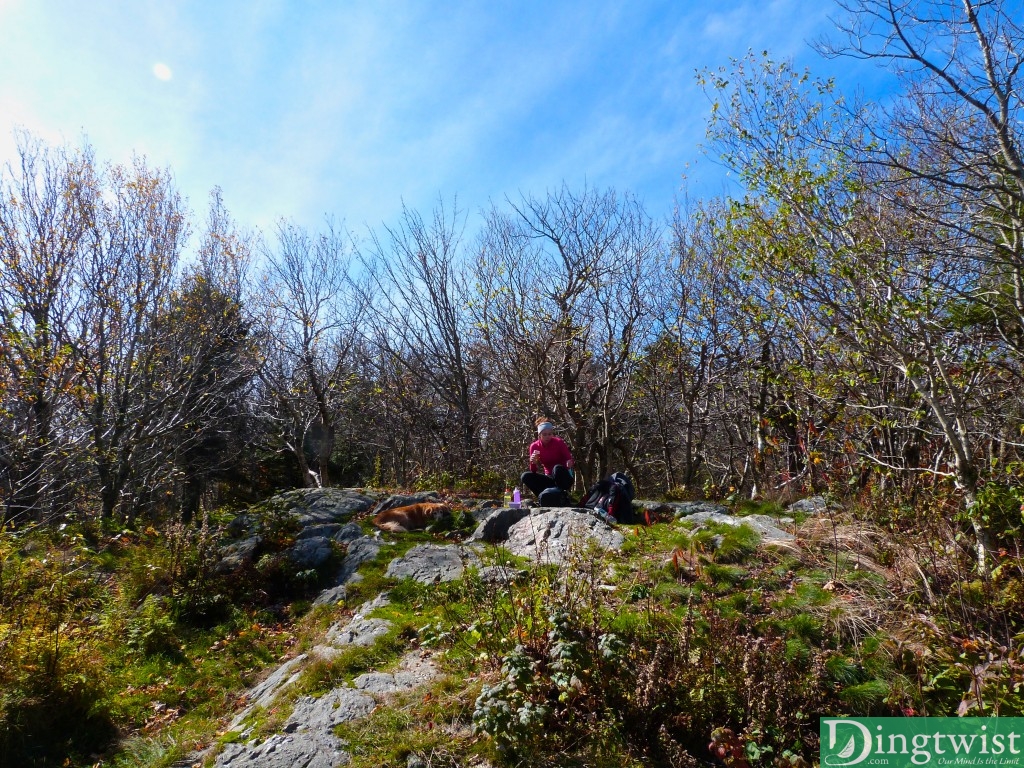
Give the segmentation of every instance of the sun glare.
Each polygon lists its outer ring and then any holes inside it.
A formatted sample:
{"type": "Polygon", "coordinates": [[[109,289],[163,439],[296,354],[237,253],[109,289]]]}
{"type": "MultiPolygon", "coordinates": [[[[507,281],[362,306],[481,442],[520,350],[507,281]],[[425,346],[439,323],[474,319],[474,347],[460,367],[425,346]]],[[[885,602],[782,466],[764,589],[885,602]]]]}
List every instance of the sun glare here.
{"type": "Polygon", "coordinates": [[[173,73],[169,66],[163,63],[157,62],[159,63],[154,64],[152,70],[155,77],[162,81],[168,81],[172,79],[173,73]]]}

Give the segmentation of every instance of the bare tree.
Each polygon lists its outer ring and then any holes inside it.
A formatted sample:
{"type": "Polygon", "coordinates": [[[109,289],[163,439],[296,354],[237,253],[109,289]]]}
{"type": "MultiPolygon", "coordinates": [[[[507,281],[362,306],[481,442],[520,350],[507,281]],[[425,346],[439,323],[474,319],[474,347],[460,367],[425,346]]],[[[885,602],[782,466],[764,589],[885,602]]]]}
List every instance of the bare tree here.
{"type": "Polygon", "coordinates": [[[685,216],[679,213],[674,222],[671,279],[666,281],[665,300],[659,314],[659,335],[642,356],[638,389],[651,406],[649,413],[637,415],[650,419],[650,426],[641,431],[648,436],[648,449],[659,445],[667,488],[706,486],[721,494],[733,486],[757,494],[765,479],[764,460],[769,451],[765,429],[769,412],[775,403],[772,386],[779,378],[778,351],[785,347],[776,332],[780,321],[774,312],[764,283],[752,279],[734,253],[744,245],[727,235],[728,207],[722,200],[694,206],[685,216]]]}
{"type": "Polygon", "coordinates": [[[113,166],[103,176],[103,194],[94,201],[86,237],[83,284],[87,294],[77,321],[84,328],[75,390],[81,415],[90,435],[90,459],[94,466],[103,518],[109,518],[119,510],[130,521],[150,496],[169,482],[170,465],[153,446],[180,425],[180,411],[169,402],[179,397],[179,388],[190,386],[188,381],[171,382],[166,378],[164,325],[173,293],[176,268],[187,233],[186,213],[168,175],[148,168],[140,158],[129,167],[113,166]]]}
{"type": "Polygon", "coordinates": [[[975,507],[982,472],[976,443],[984,427],[976,417],[989,392],[1002,388],[1000,369],[1006,362],[1003,352],[989,335],[977,333],[960,319],[964,300],[976,283],[977,272],[968,268],[960,253],[969,246],[968,233],[944,232],[928,226],[912,212],[932,208],[944,189],[932,179],[874,163],[853,163],[859,132],[838,104],[829,100],[830,88],[822,83],[809,90],[806,78],[768,60],[759,63],[748,60],[737,66],[735,82],[723,85],[727,101],[720,103],[712,129],[729,163],[741,171],[755,193],[737,210],[753,240],[748,253],[752,266],[765,272],[816,328],[841,341],[853,360],[868,357],[911,383],[948,450],[949,461],[934,468],[957,481],[976,535],[978,567],[985,569],[990,536],[975,507]],[[846,137],[845,153],[834,152],[836,137],[846,137]],[[894,203],[888,193],[897,188],[901,202],[894,203]]]}
{"type": "Polygon", "coordinates": [[[461,246],[465,218],[454,206],[449,210],[440,202],[429,221],[413,210],[404,207],[398,224],[371,235],[371,242],[362,259],[367,271],[368,326],[372,329],[371,341],[396,367],[418,382],[416,388],[430,393],[439,409],[429,438],[437,456],[447,456],[447,468],[471,477],[477,470],[481,427],[476,394],[480,389],[479,368],[472,356],[474,333],[469,312],[470,296],[461,246]]]}
{"type": "Polygon", "coordinates": [[[872,138],[852,148],[851,159],[887,168],[889,182],[877,191],[929,229],[937,245],[957,250],[961,260],[960,270],[976,273],[980,279],[965,286],[952,285],[948,288],[965,290],[965,299],[987,310],[989,327],[1020,354],[1024,351],[1024,92],[1021,88],[1021,68],[1024,61],[1024,31],[1019,4],[1000,0],[842,0],[839,4],[848,16],[839,21],[840,41],[824,40],[817,45],[824,54],[874,60],[893,69],[905,91],[890,107],[858,112],[856,124],[872,138]],[[903,189],[908,178],[927,185],[932,194],[908,196],[903,189]]]}
{"type": "Polygon", "coordinates": [[[623,420],[638,352],[650,339],[663,271],[667,266],[660,232],[634,197],[585,189],[577,194],[565,187],[540,199],[529,196],[512,205],[511,215],[492,211],[475,272],[482,293],[480,318],[495,365],[510,367],[500,385],[522,410],[516,421],[526,427],[537,412],[557,415],[570,428],[584,482],[608,472],[617,461],[630,469],[638,436],[627,433],[623,420]]]}
{"type": "Polygon", "coordinates": [[[18,166],[7,165],[0,176],[0,321],[3,329],[0,341],[0,489],[6,505],[2,519],[42,518],[59,511],[53,505],[72,479],[58,469],[59,457],[68,455],[78,435],[72,424],[58,428],[57,421],[66,415],[75,376],[75,353],[81,330],[74,318],[82,299],[83,281],[79,261],[96,187],[91,150],[49,149],[28,134],[18,135],[18,166]]]}
{"type": "Polygon", "coordinates": [[[331,485],[331,460],[335,450],[338,422],[346,416],[346,403],[351,394],[352,354],[358,338],[358,319],[362,309],[357,295],[349,289],[348,271],[352,254],[343,235],[328,221],[325,232],[312,237],[299,227],[282,221],[277,228],[275,248],[263,247],[264,268],[262,282],[254,298],[256,322],[264,344],[264,359],[259,373],[262,386],[261,407],[274,426],[287,451],[293,456],[307,485],[331,485]]]}

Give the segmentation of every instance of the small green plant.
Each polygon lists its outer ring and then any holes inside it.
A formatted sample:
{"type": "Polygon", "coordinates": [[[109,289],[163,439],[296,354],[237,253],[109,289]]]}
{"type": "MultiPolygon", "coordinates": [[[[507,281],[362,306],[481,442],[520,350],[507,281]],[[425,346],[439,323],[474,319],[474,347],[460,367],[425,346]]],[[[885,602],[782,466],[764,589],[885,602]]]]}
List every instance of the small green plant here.
{"type": "Polygon", "coordinates": [[[127,623],[125,638],[128,647],[145,656],[164,654],[172,657],[181,653],[181,644],[176,634],[177,630],[168,599],[154,595],[148,595],[135,614],[127,623]]]}
{"type": "Polygon", "coordinates": [[[476,702],[473,718],[475,729],[492,737],[501,751],[508,751],[514,754],[528,754],[538,740],[543,737],[543,727],[549,711],[545,705],[534,700],[541,687],[541,681],[535,678],[540,664],[528,654],[524,646],[518,645],[502,659],[501,678],[496,684],[484,687],[476,702]]]}

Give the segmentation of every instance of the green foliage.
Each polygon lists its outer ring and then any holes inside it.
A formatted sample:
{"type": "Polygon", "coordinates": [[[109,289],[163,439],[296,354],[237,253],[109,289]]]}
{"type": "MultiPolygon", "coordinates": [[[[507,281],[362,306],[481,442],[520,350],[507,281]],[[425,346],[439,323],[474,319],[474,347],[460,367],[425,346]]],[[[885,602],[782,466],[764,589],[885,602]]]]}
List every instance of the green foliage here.
{"type": "Polygon", "coordinates": [[[974,515],[1002,542],[1018,540],[1024,531],[1024,485],[988,482],[978,494],[974,515]]]}
{"type": "Polygon", "coordinates": [[[810,641],[816,641],[820,640],[822,627],[819,619],[811,613],[797,613],[780,623],[790,632],[797,637],[810,641]]]}
{"type": "Polygon", "coordinates": [[[172,524],[161,532],[152,527],[138,534],[126,531],[110,536],[69,525],[57,531],[0,532],[0,765],[92,765],[88,757],[108,750],[119,732],[137,731],[147,725],[190,728],[188,724],[223,715],[239,689],[279,655],[288,634],[264,623],[276,620],[235,601],[243,594],[212,569],[215,532],[202,525],[186,528],[172,524]],[[216,611],[198,610],[203,590],[226,596],[216,611]]]}
{"type": "Polygon", "coordinates": [[[455,489],[457,483],[456,477],[453,473],[446,471],[425,473],[418,476],[413,483],[413,489],[417,491],[423,491],[436,490],[451,491],[455,489]]]}
{"type": "MultiPolygon", "coordinates": [[[[500,658],[498,679],[482,688],[474,713],[475,729],[491,736],[507,761],[557,755],[561,764],[571,764],[586,750],[587,760],[630,759],[665,765],[669,755],[703,756],[709,732],[717,725],[741,726],[756,723],[762,735],[751,741],[764,751],[793,747],[813,738],[812,713],[819,711],[830,692],[818,684],[819,651],[809,647],[803,655],[786,655],[784,638],[774,632],[759,637],[744,629],[746,618],[707,595],[691,591],[682,615],[645,600],[642,609],[631,609],[620,601],[632,601],[633,586],[644,581],[643,574],[632,574],[631,588],[618,593],[600,589],[601,562],[596,558],[564,568],[557,581],[528,581],[508,594],[492,592],[479,608],[482,614],[474,626],[491,627],[512,620],[502,635],[481,631],[476,638],[486,647],[485,659],[500,658]],[[557,586],[564,580],[572,583],[571,589],[557,586]]],[[[741,605],[761,599],[747,594],[741,605]]],[[[717,568],[739,568],[711,563],[717,568]]]]}
{"type": "Polygon", "coordinates": [[[780,517],[786,512],[784,507],[779,501],[740,499],[735,504],[733,510],[736,515],[741,517],[752,514],[756,514],[765,515],[773,517],[780,517]]]}
{"type": "Polygon", "coordinates": [[[103,591],[93,573],[91,560],[82,536],[66,525],[55,531],[0,532],[0,763],[12,765],[54,759],[67,754],[86,754],[99,748],[113,735],[114,728],[109,707],[109,678],[102,654],[102,633],[97,625],[82,620],[83,614],[100,609],[103,591]]]}
{"type": "Polygon", "coordinates": [[[848,707],[852,714],[863,716],[885,713],[884,709],[879,712],[877,708],[884,702],[890,691],[889,686],[886,682],[879,680],[870,680],[865,682],[845,687],[839,695],[842,702],[848,707]]]}
{"type": "Polygon", "coordinates": [[[501,473],[491,469],[477,469],[475,475],[466,482],[457,484],[457,490],[461,492],[472,491],[493,496],[495,498],[499,497],[507,486],[507,481],[501,473]]]}
{"type": "Polygon", "coordinates": [[[125,640],[128,647],[146,656],[157,654],[164,654],[170,656],[180,654],[181,646],[176,634],[176,627],[168,600],[151,594],[147,596],[133,617],[128,621],[125,634],[125,640]]]}
{"type": "Polygon", "coordinates": [[[704,499],[704,494],[698,489],[685,486],[676,486],[667,490],[664,495],[665,501],[675,502],[696,501],[704,499]]]}
{"type": "Polygon", "coordinates": [[[712,563],[705,564],[705,570],[712,583],[730,586],[741,584],[747,578],[747,570],[742,566],[712,563]]]}

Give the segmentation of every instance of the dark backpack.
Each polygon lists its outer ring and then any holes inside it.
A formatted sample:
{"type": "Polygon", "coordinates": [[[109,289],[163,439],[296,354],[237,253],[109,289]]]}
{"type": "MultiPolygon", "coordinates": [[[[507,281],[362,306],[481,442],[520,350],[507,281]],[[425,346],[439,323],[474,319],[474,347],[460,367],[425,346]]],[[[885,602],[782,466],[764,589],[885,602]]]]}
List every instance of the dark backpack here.
{"type": "Polygon", "coordinates": [[[560,488],[556,487],[544,489],[538,496],[538,505],[541,507],[568,507],[572,506],[572,502],[567,493],[560,488]]]}
{"type": "Polygon", "coordinates": [[[619,523],[630,524],[641,522],[633,512],[632,504],[634,497],[634,489],[631,481],[625,473],[617,472],[593,485],[584,500],[582,506],[588,508],[601,511],[619,523]]]}

